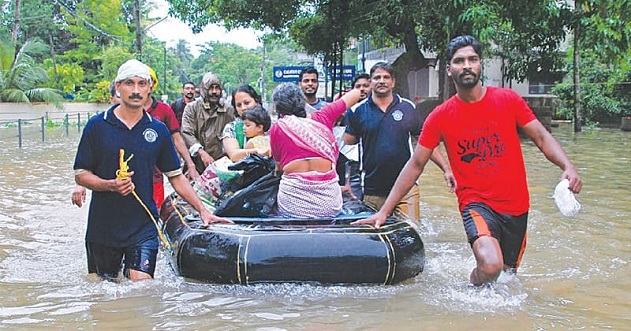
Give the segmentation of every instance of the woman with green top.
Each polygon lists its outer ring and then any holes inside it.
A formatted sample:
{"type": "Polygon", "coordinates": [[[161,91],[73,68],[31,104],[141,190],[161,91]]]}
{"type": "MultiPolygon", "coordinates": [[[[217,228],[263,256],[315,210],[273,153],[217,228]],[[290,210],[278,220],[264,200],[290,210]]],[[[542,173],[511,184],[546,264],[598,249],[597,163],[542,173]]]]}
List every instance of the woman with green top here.
{"type": "MultiPolygon", "coordinates": [[[[227,154],[231,161],[235,162],[250,154],[259,153],[256,148],[246,149],[245,146],[246,138],[244,134],[242,115],[244,111],[258,105],[262,105],[262,100],[260,95],[249,85],[243,84],[233,91],[231,103],[236,112],[236,116],[235,120],[227,124],[224,129],[221,138],[224,151],[227,154]]],[[[261,155],[266,151],[261,151],[261,155]]]]}

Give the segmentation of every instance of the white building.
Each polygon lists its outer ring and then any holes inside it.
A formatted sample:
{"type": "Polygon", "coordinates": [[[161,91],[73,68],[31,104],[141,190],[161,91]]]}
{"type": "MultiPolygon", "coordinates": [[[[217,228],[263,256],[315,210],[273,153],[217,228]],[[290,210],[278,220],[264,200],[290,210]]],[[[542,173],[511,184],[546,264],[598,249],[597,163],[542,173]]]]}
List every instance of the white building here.
{"type": "MultiPolygon", "coordinates": [[[[484,67],[483,72],[483,81],[485,85],[504,87],[510,87],[524,97],[551,97],[546,93],[553,82],[544,83],[542,82],[530,82],[527,80],[521,83],[516,81],[504,82],[502,74],[502,59],[496,58],[483,60],[484,67]]],[[[423,54],[430,64],[430,67],[414,72],[410,72],[408,76],[409,98],[416,101],[431,98],[437,98],[439,93],[439,69],[440,63],[436,64],[436,54],[423,54]]],[[[378,62],[382,62],[393,63],[405,50],[404,45],[400,47],[374,50],[363,53],[359,51],[358,58],[358,70],[368,72],[373,65],[378,62]]]]}

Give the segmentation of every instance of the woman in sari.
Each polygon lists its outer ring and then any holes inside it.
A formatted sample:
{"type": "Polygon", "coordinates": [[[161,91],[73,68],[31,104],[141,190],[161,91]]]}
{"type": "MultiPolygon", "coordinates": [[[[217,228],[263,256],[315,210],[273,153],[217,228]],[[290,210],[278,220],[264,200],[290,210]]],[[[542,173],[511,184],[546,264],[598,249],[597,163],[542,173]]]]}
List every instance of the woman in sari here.
{"type": "Polygon", "coordinates": [[[325,106],[321,109],[307,115],[305,111],[305,96],[297,84],[285,83],[275,87],[272,98],[274,107],[280,118],[270,130],[272,156],[276,162],[277,171],[282,174],[277,199],[280,216],[306,218],[333,217],[340,213],[342,208],[342,196],[336,171],[336,164],[339,151],[332,130],[335,120],[360,99],[360,90],[353,90],[347,93],[338,100],[325,106]]]}

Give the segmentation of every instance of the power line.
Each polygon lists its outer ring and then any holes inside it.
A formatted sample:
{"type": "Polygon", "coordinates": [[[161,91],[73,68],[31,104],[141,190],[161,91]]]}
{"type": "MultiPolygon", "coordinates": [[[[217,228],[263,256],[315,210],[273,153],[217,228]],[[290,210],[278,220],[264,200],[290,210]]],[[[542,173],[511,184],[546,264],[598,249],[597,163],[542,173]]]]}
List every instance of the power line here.
{"type": "Polygon", "coordinates": [[[101,29],[95,26],[79,15],[66,4],[63,2],[59,0],[55,0],[56,3],[58,3],[66,9],[71,15],[80,20],[87,26],[94,30],[103,36],[113,39],[121,43],[130,45],[131,43],[122,40],[120,36],[113,35],[104,31],[101,29]]]}

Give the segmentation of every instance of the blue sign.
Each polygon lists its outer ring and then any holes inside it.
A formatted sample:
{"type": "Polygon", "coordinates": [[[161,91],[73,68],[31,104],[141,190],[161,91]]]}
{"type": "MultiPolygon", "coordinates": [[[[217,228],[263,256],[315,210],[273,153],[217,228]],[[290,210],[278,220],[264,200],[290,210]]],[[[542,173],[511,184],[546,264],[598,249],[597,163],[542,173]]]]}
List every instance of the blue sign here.
{"type": "MultiPolygon", "coordinates": [[[[342,75],[342,79],[345,81],[352,81],[355,75],[355,70],[356,70],[355,66],[351,65],[344,65],[343,68],[342,75]]],[[[340,78],[340,73],[339,66],[333,66],[335,67],[329,69],[329,76],[333,78],[333,72],[335,72],[335,76],[338,81],[340,78]]]]}
{"type": "Polygon", "coordinates": [[[299,80],[300,72],[307,67],[303,66],[273,66],[273,82],[298,82],[299,80]]]}

